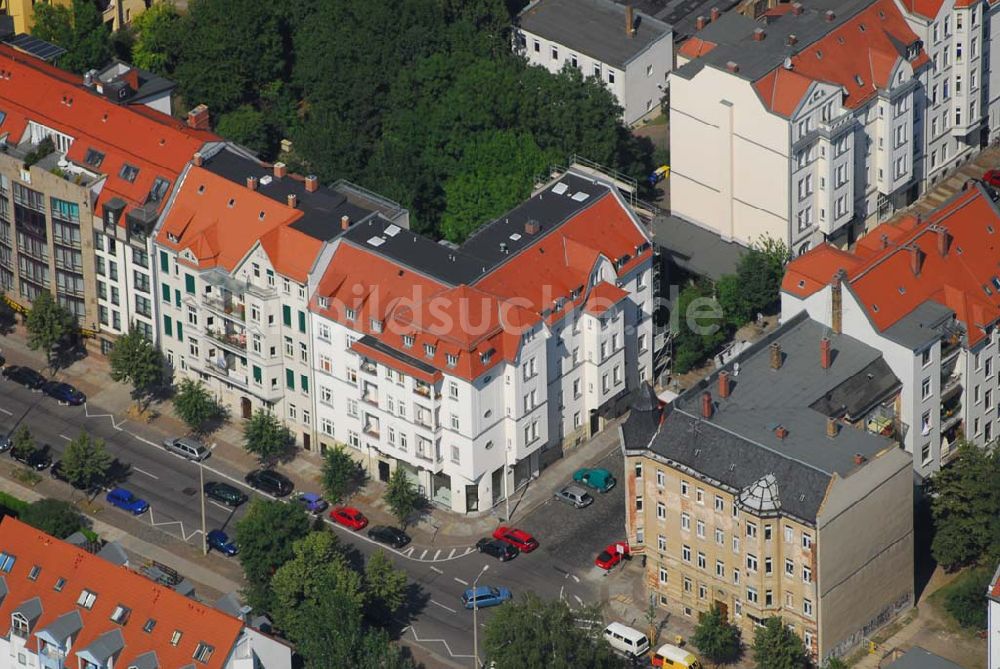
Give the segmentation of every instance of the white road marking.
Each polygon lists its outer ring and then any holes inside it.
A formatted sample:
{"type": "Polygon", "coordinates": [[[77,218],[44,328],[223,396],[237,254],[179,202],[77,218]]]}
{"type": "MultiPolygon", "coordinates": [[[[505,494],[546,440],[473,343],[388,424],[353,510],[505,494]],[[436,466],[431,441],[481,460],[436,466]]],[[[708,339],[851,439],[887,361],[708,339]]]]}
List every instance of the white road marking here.
{"type": "Polygon", "coordinates": [[[436,551],[432,559],[435,560],[437,560],[441,552],[439,549],[438,551],[436,551]]]}
{"type": "Polygon", "coordinates": [[[13,415],[14,414],[10,411],[6,409],[0,408],[0,411],[9,416],[13,415]]]}
{"type": "Polygon", "coordinates": [[[450,553],[449,554],[447,559],[451,559],[453,557],[456,550],[457,549],[452,549],[450,553]]]}
{"type": "Polygon", "coordinates": [[[413,554],[414,550],[415,549],[411,546],[401,553],[405,556],[409,557],[413,554]]]}
{"type": "Polygon", "coordinates": [[[425,549],[421,554],[419,558],[417,559],[423,560],[426,555],[428,551],[428,549],[425,549]]]}
{"type": "Polygon", "coordinates": [[[571,576],[577,584],[578,582],[579,584],[580,580],[575,574],[571,574],[571,576]]]}
{"type": "Polygon", "coordinates": [[[59,437],[67,441],[72,441],[72,439],[66,435],[60,434],[59,437]]]}
{"type": "Polygon", "coordinates": [[[155,480],[159,480],[159,477],[155,475],[137,467],[132,466],[132,470],[145,475],[155,480]]]}
{"type": "Polygon", "coordinates": [[[430,603],[434,604],[452,613],[457,613],[457,611],[432,599],[429,599],[430,603]]]}
{"type": "Polygon", "coordinates": [[[185,533],[184,526],[181,521],[166,521],[161,523],[157,523],[154,518],[152,506],[148,512],[151,525],[155,527],[161,527],[171,525],[176,525],[180,527],[182,538],[186,543],[188,541],[193,537],[201,533],[201,529],[196,529],[189,535],[185,533]]]}
{"type": "Polygon", "coordinates": [[[560,589],[559,597],[560,601],[564,599],[564,586],[561,586],[560,589]]]}
{"type": "Polygon", "coordinates": [[[443,639],[428,639],[430,638],[423,639],[419,637],[415,628],[410,626],[409,630],[413,633],[414,640],[421,643],[426,642],[439,642],[444,646],[450,656],[454,658],[473,658],[473,655],[461,654],[457,654],[453,653],[447,641],[443,639]]]}
{"type": "Polygon", "coordinates": [[[580,606],[583,606],[584,602],[583,601],[578,595],[574,595],[574,597],[580,606]]]}
{"type": "Polygon", "coordinates": [[[456,582],[458,582],[463,585],[468,586],[468,582],[464,580],[457,577],[453,577],[456,582]]]}
{"type": "Polygon", "coordinates": [[[219,503],[214,501],[215,500],[209,500],[209,504],[210,503],[219,508],[227,512],[231,512],[232,510],[231,508],[219,503]]]}
{"type": "Polygon", "coordinates": [[[443,571],[437,567],[431,566],[430,569],[435,572],[439,574],[443,574],[443,571]]]}

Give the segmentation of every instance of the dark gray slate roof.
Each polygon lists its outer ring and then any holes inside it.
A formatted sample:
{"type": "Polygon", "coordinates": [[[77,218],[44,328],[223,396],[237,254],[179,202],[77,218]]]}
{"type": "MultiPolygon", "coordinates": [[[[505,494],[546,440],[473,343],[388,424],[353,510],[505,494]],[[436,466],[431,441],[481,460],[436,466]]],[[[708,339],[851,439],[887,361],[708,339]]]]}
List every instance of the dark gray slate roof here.
{"type": "Polygon", "coordinates": [[[632,4],[635,10],[670,24],[673,29],[673,36],[675,43],[679,43],[691,35],[696,30],[696,20],[698,16],[710,17],[711,9],[715,8],[724,13],[738,4],[738,0],[638,0],[634,2],[630,0],[614,0],[621,5],[632,4]]]}
{"type": "MultiPolygon", "coordinates": [[[[652,452],[741,492],[770,474],[774,476],[780,508],[794,516],[813,523],[833,473],[845,475],[855,468],[855,453],[869,458],[893,444],[888,440],[851,427],[842,427],[835,438],[826,437],[826,416],[809,406],[881,359],[879,351],[847,336],[834,334],[802,312],[741,354],[724,368],[734,377],[729,399],[719,398],[717,372],[676,398],[667,408],[667,414],[650,445],[652,452]],[[834,355],[831,367],[825,370],[820,366],[819,343],[823,336],[831,338],[834,355]],[[777,341],[782,348],[783,364],[779,370],[770,369],[769,345],[777,341]],[[713,414],[707,421],[701,417],[701,396],[707,390],[713,396],[713,414]],[[774,430],[781,425],[789,433],[782,440],[774,430]]],[[[642,440],[631,444],[626,433],[626,449],[646,447],[642,440]]]]}
{"type": "Polygon", "coordinates": [[[114,629],[100,635],[95,639],[84,649],[79,652],[88,654],[96,660],[98,664],[106,664],[107,660],[121,651],[124,647],[124,639],[120,629],[114,629]]]}
{"type": "Polygon", "coordinates": [[[951,322],[955,312],[942,304],[929,300],[924,302],[881,333],[891,340],[914,351],[920,350],[941,337],[944,325],[951,322]]]}
{"type": "Polygon", "coordinates": [[[28,621],[29,627],[33,627],[34,624],[41,615],[43,610],[41,601],[39,597],[34,597],[24,602],[12,611],[12,614],[16,613],[21,615],[28,621]]]}
{"type": "Polygon", "coordinates": [[[623,69],[626,64],[663,37],[670,39],[671,27],[664,22],[639,12],[633,14],[636,33],[631,38],[626,31],[625,7],[609,0],[536,0],[521,11],[516,21],[522,29],[614,67],[623,69]]]}
{"type": "Polygon", "coordinates": [[[81,532],[75,532],[65,539],[66,542],[71,544],[75,546],[82,547],[87,545],[89,541],[85,535],[81,532]]]}
{"type": "Polygon", "coordinates": [[[434,374],[437,370],[434,366],[430,365],[422,360],[412,357],[387,345],[380,340],[370,335],[364,335],[358,343],[367,346],[387,355],[405,364],[421,370],[429,374],[434,374]]]}
{"type": "Polygon", "coordinates": [[[822,397],[811,404],[810,408],[826,416],[838,418],[844,417],[852,421],[862,418],[880,401],[900,387],[900,383],[883,359],[879,358],[839,385],[826,393],[822,397]]]}
{"type": "Polygon", "coordinates": [[[765,24],[734,12],[726,13],[697,33],[698,38],[716,43],[716,48],[675,70],[675,75],[690,79],[706,65],[724,69],[730,61],[739,64],[738,77],[754,82],[781,65],[785,59],[803,50],[847,21],[853,16],[871,4],[871,0],[809,0],[801,15],[786,14],[770,18],[765,24]],[[758,41],[753,40],[753,31],[758,28],[765,28],[766,39],[758,41]],[[827,10],[834,11],[834,21],[827,21],[824,16],[827,10]],[[792,47],[787,44],[789,35],[795,35],[797,42],[792,47]]]}
{"type": "Polygon", "coordinates": [[[74,635],[82,629],[83,623],[79,610],[75,609],[58,617],[43,629],[38,632],[39,635],[47,635],[58,644],[62,644],[70,637],[74,635]]]}
{"type": "Polygon", "coordinates": [[[887,666],[886,669],[961,669],[961,666],[932,653],[920,647],[913,647],[901,657],[887,666]]]}
{"type": "Polygon", "coordinates": [[[113,541],[106,544],[96,555],[118,566],[127,565],[129,560],[127,554],[122,546],[116,542],[113,541]]]}
{"type": "Polygon", "coordinates": [[[155,651],[149,651],[136,657],[126,665],[131,669],[159,669],[159,663],[155,651]]]}
{"type": "Polygon", "coordinates": [[[748,249],[738,243],[724,241],[716,233],[673,215],[662,215],[655,218],[652,225],[654,242],[677,266],[689,272],[717,280],[724,274],[735,274],[740,257],[748,249]]]}
{"type": "Polygon", "coordinates": [[[239,598],[236,593],[232,592],[222,595],[214,604],[215,608],[234,617],[242,617],[243,611],[243,606],[239,598]]]}

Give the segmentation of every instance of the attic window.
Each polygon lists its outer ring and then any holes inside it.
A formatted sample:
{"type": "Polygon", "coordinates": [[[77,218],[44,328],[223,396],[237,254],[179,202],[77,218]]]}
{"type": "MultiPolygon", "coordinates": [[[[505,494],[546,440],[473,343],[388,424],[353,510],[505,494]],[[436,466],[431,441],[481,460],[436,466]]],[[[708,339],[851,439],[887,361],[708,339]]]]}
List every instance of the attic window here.
{"type": "Polygon", "coordinates": [[[41,567],[37,565],[34,565],[29,572],[28,579],[32,581],[37,581],[39,575],[41,571],[41,567]]]}
{"type": "Polygon", "coordinates": [[[183,633],[179,630],[174,630],[171,636],[170,644],[175,647],[179,644],[183,633]]]}
{"type": "Polygon", "coordinates": [[[823,58],[823,54],[822,50],[817,49],[815,53],[818,60],[820,60],[823,58]]]}
{"type": "Polygon", "coordinates": [[[119,177],[133,184],[139,172],[139,168],[124,162],[119,173],[119,177]]]}
{"type": "Polygon", "coordinates": [[[81,591],[76,604],[82,607],[89,610],[92,608],[97,596],[97,594],[85,589],[81,591]]]}
{"type": "Polygon", "coordinates": [[[405,348],[411,348],[414,344],[414,337],[411,335],[404,335],[402,339],[405,348]]]}
{"type": "Polygon", "coordinates": [[[154,618],[150,618],[143,624],[143,631],[147,633],[151,633],[155,627],[157,622],[154,618]]]}
{"type": "Polygon", "coordinates": [[[356,313],[354,309],[348,308],[345,311],[345,318],[349,321],[354,321],[356,317],[356,313]]]}
{"type": "Polygon", "coordinates": [[[491,361],[495,351],[491,350],[481,353],[480,357],[482,364],[487,364],[491,361]]]}
{"type": "Polygon", "coordinates": [[[991,280],[995,288],[999,291],[1000,291],[1000,280],[997,276],[993,276],[991,280]]]}
{"type": "Polygon", "coordinates": [[[798,282],[798,287],[800,288],[804,288],[805,286],[805,281],[802,279],[801,278],[798,282]]]}
{"type": "Polygon", "coordinates": [[[885,19],[885,14],[883,10],[879,9],[878,11],[878,15],[880,19],[885,19]]]}
{"type": "Polygon", "coordinates": [[[458,356],[451,354],[446,354],[446,362],[449,367],[453,367],[457,366],[458,360],[458,356]]]}
{"type": "Polygon", "coordinates": [[[235,198],[231,198],[230,200],[229,198],[227,205],[229,208],[233,208],[235,204],[235,198]]]}
{"type": "Polygon", "coordinates": [[[858,86],[862,86],[864,85],[864,81],[860,75],[856,74],[854,78],[855,81],[858,86]]]}
{"type": "Polygon", "coordinates": [[[89,148],[85,156],[84,162],[92,167],[96,168],[100,167],[105,157],[105,154],[92,148],[89,148]]]}
{"type": "Polygon", "coordinates": [[[994,233],[994,229],[992,225],[988,225],[987,224],[986,229],[989,234],[993,234],[994,233]]]}
{"type": "Polygon", "coordinates": [[[872,308],[874,312],[878,312],[879,310],[879,308],[877,304],[874,304],[873,303],[872,308]]]}
{"type": "Polygon", "coordinates": [[[370,326],[373,332],[380,333],[382,332],[382,321],[377,319],[373,318],[370,321],[370,326]]]}
{"type": "Polygon", "coordinates": [[[265,216],[265,212],[262,210],[261,210],[258,215],[259,220],[264,220],[265,216]]]}
{"type": "Polygon", "coordinates": [[[989,285],[987,284],[983,284],[983,289],[986,294],[986,295],[990,296],[992,295],[992,291],[989,285]]]}
{"type": "Polygon", "coordinates": [[[199,195],[204,193],[205,191],[205,186],[206,185],[202,184],[198,186],[197,192],[199,195]]]}
{"type": "Polygon", "coordinates": [[[131,612],[130,609],[120,604],[118,604],[115,608],[110,617],[112,621],[119,625],[125,625],[127,622],[131,612]]]}
{"type": "Polygon", "coordinates": [[[212,655],[214,648],[211,646],[200,641],[194,653],[193,658],[197,661],[203,663],[207,663],[212,655]]]}
{"type": "Polygon", "coordinates": [[[963,250],[961,246],[956,246],[956,251],[958,254],[962,254],[963,252],[963,250]]]}
{"type": "Polygon", "coordinates": [[[905,286],[900,286],[898,287],[898,291],[901,295],[905,294],[906,291],[905,286]]]}
{"type": "Polygon", "coordinates": [[[845,43],[845,40],[843,36],[838,36],[837,38],[837,42],[842,45],[845,43]]]}
{"type": "Polygon", "coordinates": [[[859,30],[860,32],[864,32],[866,31],[866,27],[864,23],[860,23],[859,26],[859,30]]]}
{"type": "Polygon", "coordinates": [[[66,579],[61,577],[57,579],[54,585],[54,591],[61,592],[64,588],[66,583],[66,579]]]}
{"type": "Polygon", "coordinates": [[[326,297],[319,297],[317,301],[320,308],[325,309],[329,308],[329,299],[326,297]]]}
{"type": "Polygon", "coordinates": [[[425,356],[429,358],[433,358],[435,354],[436,346],[429,344],[424,344],[424,350],[425,356]]]}

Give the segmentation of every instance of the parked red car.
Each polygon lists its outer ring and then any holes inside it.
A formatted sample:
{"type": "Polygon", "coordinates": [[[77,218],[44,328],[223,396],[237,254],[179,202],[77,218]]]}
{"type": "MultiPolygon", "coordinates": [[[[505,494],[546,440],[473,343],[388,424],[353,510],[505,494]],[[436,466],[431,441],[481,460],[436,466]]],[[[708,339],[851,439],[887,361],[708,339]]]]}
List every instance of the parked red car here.
{"type": "Polygon", "coordinates": [[[521,552],[528,553],[538,548],[539,544],[537,540],[530,534],[522,530],[506,526],[499,526],[492,534],[493,538],[503,541],[519,549],[521,552]]]}
{"type": "Polygon", "coordinates": [[[330,512],[329,517],[336,523],[344,526],[356,531],[362,529],[368,525],[368,519],[357,509],[352,507],[342,506],[337,506],[330,512]]]}
{"type": "Polygon", "coordinates": [[[991,169],[984,173],[982,179],[985,183],[995,188],[1000,188],[1000,169],[991,169]]]}
{"type": "Polygon", "coordinates": [[[605,570],[609,570],[618,564],[624,559],[630,556],[630,548],[627,542],[623,541],[619,541],[608,545],[595,559],[595,565],[605,570]]]}

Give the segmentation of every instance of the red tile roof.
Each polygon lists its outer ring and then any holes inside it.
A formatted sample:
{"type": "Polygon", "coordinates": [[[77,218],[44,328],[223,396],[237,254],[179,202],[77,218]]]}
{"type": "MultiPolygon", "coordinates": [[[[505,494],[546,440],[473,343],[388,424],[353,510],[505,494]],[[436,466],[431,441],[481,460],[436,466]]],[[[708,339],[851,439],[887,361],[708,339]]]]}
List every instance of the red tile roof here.
{"type": "Polygon", "coordinates": [[[984,328],[1000,319],[1000,269],[996,260],[1000,255],[1000,216],[988,196],[978,188],[971,188],[921,221],[909,216],[896,223],[880,225],[866,235],[852,254],[825,245],[818,247],[791,261],[781,289],[803,299],[830,283],[835,272],[843,269],[847,276],[847,283],[877,328],[884,331],[925,301],[931,300],[947,307],[965,324],[969,344],[974,345],[985,337],[984,328]],[[945,256],[940,255],[938,243],[940,234],[947,234],[949,241],[945,256]],[[920,265],[919,274],[913,274],[911,262],[915,253],[919,253],[920,265]]]}
{"type": "Polygon", "coordinates": [[[678,49],[679,54],[690,59],[697,58],[708,53],[718,46],[716,43],[696,37],[691,37],[684,42],[678,49]]]}
{"type": "Polygon", "coordinates": [[[772,71],[753,84],[758,94],[768,108],[782,116],[791,117],[814,81],[810,78],[793,70],[788,70],[782,67],[772,71]]]}
{"type": "Polygon", "coordinates": [[[592,315],[598,316],[604,313],[623,299],[628,296],[627,292],[613,284],[603,281],[595,286],[586,302],[584,306],[584,311],[592,315]]]}
{"type": "Polygon", "coordinates": [[[121,631],[125,646],[114,666],[127,667],[136,657],[150,651],[156,652],[160,667],[174,668],[193,665],[207,669],[222,669],[243,629],[241,621],[213,608],[201,604],[133,572],[52,537],[9,516],[0,522],[0,550],[16,558],[9,572],[1,574],[8,592],[0,603],[0,620],[10,625],[11,613],[25,602],[37,597],[41,602],[42,613],[31,630],[36,634],[62,615],[77,610],[84,624],[73,643],[72,653],[85,649],[99,636],[113,630],[121,631]],[[193,656],[200,642],[210,645],[214,650],[206,663],[195,662],[193,656]],[[110,618],[119,604],[131,610],[124,625],[115,624],[110,618]],[[85,588],[97,596],[89,610],[75,604],[85,588]],[[41,568],[35,580],[28,579],[33,567],[41,568]],[[143,631],[148,620],[155,620],[155,625],[150,632],[143,631]],[[175,632],[180,632],[179,642],[173,646],[170,641],[175,632]],[[66,579],[63,587],[57,592],[55,586],[58,579],[66,579]]]}
{"type": "Polygon", "coordinates": [[[0,135],[8,135],[8,142],[19,143],[29,119],[75,138],[66,158],[90,170],[107,176],[97,202],[98,207],[114,196],[122,198],[129,208],[143,204],[156,177],[164,177],[173,185],[185,165],[205,142],[220,139],[210,132],[193,130],[182,122],[143,105],[118,105],[83,85],[81,78],[0,44],[0,67],[7,75],[0,78],[0,110],[6,112],[6,117],[0,125],[0,135]],[[99,168],[88,167],[83,160],[91,147],[106,155],[99,168]],[[125,162],[140,169],[133,183],[118,175],[125,162]]]}

